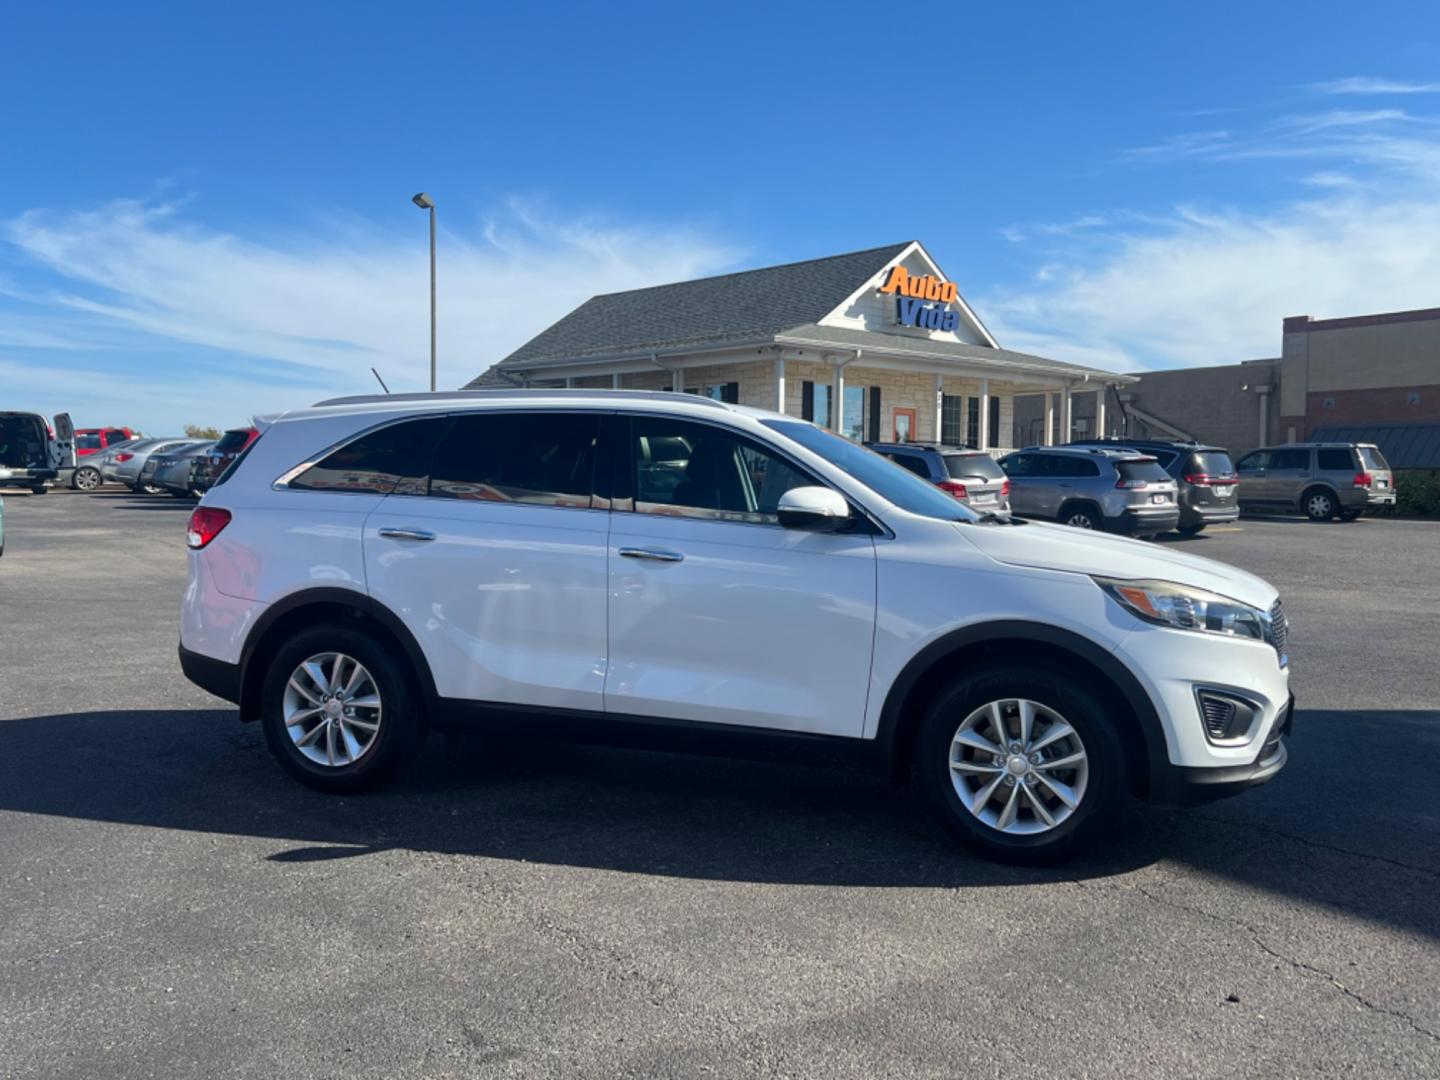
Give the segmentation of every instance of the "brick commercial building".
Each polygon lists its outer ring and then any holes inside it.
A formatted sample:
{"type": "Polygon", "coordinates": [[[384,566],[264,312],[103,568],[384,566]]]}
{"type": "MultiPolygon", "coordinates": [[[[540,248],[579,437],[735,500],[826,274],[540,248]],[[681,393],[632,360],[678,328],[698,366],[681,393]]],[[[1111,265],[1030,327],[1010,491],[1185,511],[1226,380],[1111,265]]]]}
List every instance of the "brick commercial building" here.
{"type": "MultiPolygon", "coordinates": [[[[1295,316],[1283,320],[1281,356],[1228,365],[1141,373],[1138,382],[1111,391],[1110,427],[1135,436],[1191,438],[1227,447],[1237,456],[1259,445],[1327,438],[1347,441],[1362,429],[1390,455],[1387,443],[1405,441],[1428,444],[1425,428],[1440,425],[1440,308],[1330,319],[1295,316]]],[[[1021,424],[1034,420],[1033,409],[1017,418],[1021,424]]],[[[1077,410],[1076,427],[1084,423],[1083,413],[1077,410]]]]}
{"type": "Polygon", "coordinates": [[[469,384],[469,388],[508,384],[661,389],[697,393],[811,419],[849,437],[871,441],[934,441],[999,449],[1058,438],[1077,414],[1104,417],[1107,389],[1134,383],[1134,377],[1002,349],[921,244],[914,242],[732,274],[593,297],[469,384]],[[1033,407],[1037,420],[1022,431],[1015,424],[1016,402],[1033,407]]]}

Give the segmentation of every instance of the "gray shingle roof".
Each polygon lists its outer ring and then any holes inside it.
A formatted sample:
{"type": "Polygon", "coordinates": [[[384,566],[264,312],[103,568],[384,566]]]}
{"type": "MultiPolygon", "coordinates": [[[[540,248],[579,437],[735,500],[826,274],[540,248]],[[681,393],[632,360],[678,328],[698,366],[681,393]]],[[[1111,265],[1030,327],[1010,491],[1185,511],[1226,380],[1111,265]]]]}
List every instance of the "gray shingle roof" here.
{"type": "Polygon", "coordinates": [[[553,360],[641,352],[646,350],[750,340],[823,318],[909,245],[909,241],[874,249],[678,283],[595,296],[502,360],[502,368],[517,369],[553,360]]]}
{"type": "Polygon", "coordinates": [[[1370,443],[1377,445],[1391,467],[1397,469],[1440,468],[1440,423],[1385,423],[1350,425],[1327,424],[1316,428],[1310,433],[1310,441],[1370,443]]]}

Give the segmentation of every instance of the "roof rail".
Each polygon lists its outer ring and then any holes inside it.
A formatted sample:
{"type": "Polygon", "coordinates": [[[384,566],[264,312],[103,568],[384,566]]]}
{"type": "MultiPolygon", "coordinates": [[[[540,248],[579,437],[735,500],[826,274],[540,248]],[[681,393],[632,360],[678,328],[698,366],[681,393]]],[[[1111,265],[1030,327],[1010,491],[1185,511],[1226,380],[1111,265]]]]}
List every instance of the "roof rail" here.
{"type": "Polygon", "coordinates": [[[358,395],[333,398],[316,402],[310,407],[317,408],[345,405],[463,400],[467,401],[502,400],[510,398],[566,399],[579,395],[616,400],[676,400],[723,409],[730,409],[728,404],[702,395],[660,390],[636,390],[600,388],[516,388],[358,395]]]}

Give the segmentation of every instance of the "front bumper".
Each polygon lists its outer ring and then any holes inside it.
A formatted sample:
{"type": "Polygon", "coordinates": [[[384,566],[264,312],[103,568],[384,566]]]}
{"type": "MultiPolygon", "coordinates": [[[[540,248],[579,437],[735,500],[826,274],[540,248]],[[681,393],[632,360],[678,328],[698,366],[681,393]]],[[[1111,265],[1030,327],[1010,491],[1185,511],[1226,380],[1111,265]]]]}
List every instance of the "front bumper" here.
{"type": "Polygon", "coordinates": [[[1151,772],[1148,798],[1152,804],[1174,806],[1193,805],[1229,797],[1269,781],[1283,769],[1288,760],[1287,740],[1292,731],[1295,703],[1292,693],[1280,716],[1252,761],[1246,763],[1214,767],[1180,766],[1168,763],[1151,772]]]}

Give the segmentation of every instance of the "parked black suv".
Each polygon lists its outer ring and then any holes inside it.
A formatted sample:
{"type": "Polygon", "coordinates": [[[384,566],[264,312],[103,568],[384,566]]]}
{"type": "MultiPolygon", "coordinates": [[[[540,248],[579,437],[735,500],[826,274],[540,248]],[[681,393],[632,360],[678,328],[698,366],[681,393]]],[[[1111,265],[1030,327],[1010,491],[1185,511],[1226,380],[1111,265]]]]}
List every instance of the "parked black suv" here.
{"type": "Polygon", "coordinates": [[[1069,445],[1135,449],[1154,456],[1159,464],[1177,482],[1180,516],[1178,531],[1183,535],[1196,535],[1208,525],[1232,522],[1239,518],[1238,475],[1227,450],[1220,447],[1185,441],[1134,439],[1077,440],[1069,445]]]}

